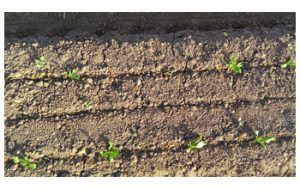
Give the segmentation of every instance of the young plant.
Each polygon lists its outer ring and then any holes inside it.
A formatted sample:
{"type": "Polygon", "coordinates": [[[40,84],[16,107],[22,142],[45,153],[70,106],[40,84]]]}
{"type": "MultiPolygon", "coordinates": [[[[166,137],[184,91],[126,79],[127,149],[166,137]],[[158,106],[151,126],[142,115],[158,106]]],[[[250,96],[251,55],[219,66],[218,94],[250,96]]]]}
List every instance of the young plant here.
{"type": "Polygon", "coordinates": [[[120,153],[118,149],[114,147],[112,142],[110,140],[108,143],[108,149],[106,150],[100,151],[100,156],[107,159],[110,163],[114,161],[114,159],[118,157],[120,153]]]}
{"type": "Polygon", "coordinates": [[[242,69],[243,67],[242,63],[238,63],[237,57],[233,56],[231,56],[230,59],[230,61],[228,65],[228,70],[231,72],[236,73],[240,73],[238,74],[242,73],[242,69]]]}
{"type": "Polygon", "coordinates": [[[191,53],[190,53],[186,51],[185,50],[184,55],[185,60],[191,60],[192,58],[192,57],[191,53]]]}
{"type": "Polygon", "coordinates": [[[254,135],[255,133],[255,142],[258,143],[265,148],[266,148],[266,144],[268,144],[273,141],[276,141],[276,138],[274,137],[269,137],[259,136],[259,131],[255,130],[254,135]]]}
{"type": "Polygon", "coordinates": [[[80,76],[77,72],[77,70],[71,70],[73,71],[65,72],[64,71],[63,75],[71,79],[75,80],[76,78],[76,80],[80,79],[80,76]]]}
{"type": "Polygon", "coordinates": [[[35,170],[37,167],[36,163],[32,162],[26,157],[13,156],[12,158],[12,162],[15,164],[21,164],[25,169],[26,170],[30,168],[30,169],[35,170]]]}
{"type": "Polygon", "coordinates": [[[165,59],[165,54],[161,52],[159,55],[159,59],[161,60],[165,59]]]}
{"type": "Polygon", "coordinates": [[[123,92],[121,92],[118,94],[121,99],[124,100],[126,99],[128,94],[123,92]]]}
{"type": "Polygon", "coordinates": [[[189,152],[190,152],[195,149],[200,149],[204,147],[206,144],[207,146],[207,142],[204,141],[202,136],[200,134],[196,139],[188,142],[186,151],[189,152]]]}
{"type": "Polygon", "coordinates": [[[91,109],[92,107],[92,102],[88,101],[85,101],[84,104],[83,104],[86,109],[91,109]]]}
{"type": "Polygon", "coordinates": [[[134,46],[138,49],[142,51],[144,50],[144,44],[142,43],[135,43],[134,46]]]}
{"type": "Polygon", "coordinates": [[[294,68],[296,67],[296,64],[294,60],[290,59],[285,63],[280,65],[281,68],[284,69],[289,67],[294,68]]]}
{"type": "Polygon", "coordinates": [[[43,65],[44,65],[45,61],[45,57],[43,56],[39,57],[41,58],[35,60],[35,64],[39,67],[43,65]]]}

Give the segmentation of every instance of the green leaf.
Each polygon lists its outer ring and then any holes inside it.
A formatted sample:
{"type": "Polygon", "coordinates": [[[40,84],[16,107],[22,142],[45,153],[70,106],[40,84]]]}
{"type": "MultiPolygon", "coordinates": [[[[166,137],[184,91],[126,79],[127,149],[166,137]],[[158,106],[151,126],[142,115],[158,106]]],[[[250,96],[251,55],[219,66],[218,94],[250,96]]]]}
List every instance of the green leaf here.
{"type": "Polygon", "coordinates": [[[36,164],[30,161],[28,157],[23,157],[13,156],[12,159],[13,163],[16,164],[20,164],[27,170],[29,168],[33,170],[35,170],[37,166],[36,164]]]}
{"type": "Polygon", "coordinates": [[[12,161],[15,165],[16,164],[20,163],[20,158],[16,156],[14,156],[12,157],[12,161]]]}
{"type": "Polygon", "coordinates": [[[35,170],[37,167],[38,166],[34,163],[30,163],[29,166],[30,169],[35,170]]]}
{"type": "Polygon", "coordinates": [[[242,63],[238,63],[237,58],[233,56],[231,56],[230,59],[230,63],[228,65],[228,70],[234,73],[242,73],[242,69],[243,67],[242,63]]]}
{"type": "Polygon", "coordinates": [[[271,142],[276,140],[276,138],[274,137],[257,137],[256,140],[257,142],[262,143],[267,143],[267,144],[271,142]]]}
{"type": "Polygon", "coordinates": [[[108,143],[108,146],[109,144],[108,150],[111,150],[113,148],[113,144],[110,140],[108,143]]]}
{"type": "Polygon", "coordinates": [[[266,148],[266,144],[268,144],[273,141],[276,141],[276,138],[274,137],[269,137],[259,136],[259,131],[255,130],[255,136],[256,136],[254,141],[257,143],[258,143],[264,147],[265,148],[266,148]]]}
{"type": "Polygon", "coordinates": [[[108,154],[107,151],[103,150],[105,151],[100,151],[100,153],[101,157],[106,158],[108,158],[108,154]]]}
{"type": "Polygon", "coordinates": [[[289,67],[294,68],[296,67],[296,64],[294,60],[293,59],[289,59],[286,63],[280,65],[281,68],[284,69],[289,67]]]}
{"type": "Polygon", "coordinates": [[[88,109],[92,108],[92,103],[93,102],[88,101],[84,102],[84,106],[87,110],[88,109]]]}
{"type": "Polygon", "coordinates": [[[283,69],[287,68],[288,64],[284,63],[286,64],[281,64],[280,68],[281,67],[283,69]]]}
{"type": "Polygon", "coordinates": [[[100,156],[104,158],[108,159],[109,162],[113,162],[115,158],[117,158],[120,154],[119,150],[117,148],[113,147],[113,144],[110,140],[108,143],[108,150],[104,150],[100,152],[100,156]]]}
{"type": "Polygon", "coordinates": [[[189,152],[195,149],[200,149],[204,147],[206,144],[207,146],[207,142],[203,141],[203,140],[202,136],[199,135],[196,139],[188,142],[187,147],[187,152],[189,152]]]}
{"type": "Polygon", "coordinates": [[[77,70],[73,70],[68,72],[63,72],[63,75],[71,79],[76,79],[76,80],[80,79],[80,76],[77,72],[77,70]]]}
{"type": "Polygon", "coordinates": [[[38,67],[44,64],[45,62],[45,58],[46,57],[42,56],[40,58],[35,60],[35,63],[38,67]]]}

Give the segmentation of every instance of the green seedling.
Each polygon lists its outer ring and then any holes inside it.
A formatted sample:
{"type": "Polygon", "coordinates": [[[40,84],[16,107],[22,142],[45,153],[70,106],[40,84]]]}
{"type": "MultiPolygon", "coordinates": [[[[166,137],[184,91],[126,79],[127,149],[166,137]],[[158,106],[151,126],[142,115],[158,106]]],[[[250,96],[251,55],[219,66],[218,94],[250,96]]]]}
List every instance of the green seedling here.
{"type": "Polygon", "coordinates": [[[296,67],[296,64],[294,60],[290,59],[285,63],[280,65],[281,68],[284,69],[289,67],[294,68],[296,67]]]}
{"type": "Polygon", "coordinates": [[[144,51],[144,47],[143,43],[135,43],[135,45],[134,46],[138,49],[142,51],[143,49],[144,51]]]}
{"type": "Polygon", "coordinates": [[[21,164],[25,169],[26,170],[30,168],[30,169],[35,170],[37,167],[36,163],[32,162],[26,157],[13,156],[12,158],[12,162],[15,164],[21,164]]]}
{"type": "Polygon", "coordinates": [[[169,78],[172,78],[173,77],[173,73],[175,72],[169,70],[165,72],[164,75],[169,78]]]}
{"type": "Polygon", "coordinates": [[[100,151],[100,156],[107,159],[110,163],[114,161],[114,159],[118,157],[120,154],[119,150],[113,146],[113,144],[110,140],[108,143],[108,150],[106,150],[100,151]]]}
{"type": "Polygon", "coordinates": [[[204,147],[206,144],[207,146],[207,142],[204,141],[202,136],[199,135],[196,139],[188,142],[186,151],[189,152],[190,152],[195,149],[200,149],[204,147]]]}
{"type": "Polygon", "coordinates": [[[77,70],[71,70],[73,71],[65,72],[64,71],[63,75],[71,79],[75,80],[76,78],[76,80],[80,79],[80,76],[77,72],[77,70]]]}
{"type": "Polygon", "coordinates": [[[273,141],[276,141],[276,138],[274,137],[269,137],[259,136],[259,131],[255,130],[255,142],[258,143],[265,148],[266,148],[266,144],[268,144],[273,141]]]}
{"type": "Polygon", "coordinates": [[[228,69],[230,72],[237,73],[242,73],[242,69],[243,67],[242,63],[238,63],[237,58],[238,57],[232,56],[230,58],[230,63],[228,65],[228,69]]]}
{"type": "Polygon", "coordinates": [[[43,65],[44,65],[45,61],[45,57],[43,56],[39,57],[41,58],[35,60],[35,64],[39,67],[43,65]]]}
{"type": "Polygon", "coordinates": [[[86,109],[91,109],[92,107],[92,102],[88,101],[85,101],[84,104],[83,104],[86,109]]]}
{"type": "Polygon", "coordinates": [[[159,58],[161,60],[165,59],[165,54],[164,53],[160,53],[159,58]]]}
{"type": "Polygon", "coordinates": [[[191,60],[192,59],[192,55],[186,51],[185,53],[184,51],[184,58],[187,60],[191,60]]]}
{"type": "Polygon", "coordinates": [[[123,100],[125,100],[126,99],[128,94],[126,93],[121,92],[120,94],[119,92],[119,97],[123,100]]]}

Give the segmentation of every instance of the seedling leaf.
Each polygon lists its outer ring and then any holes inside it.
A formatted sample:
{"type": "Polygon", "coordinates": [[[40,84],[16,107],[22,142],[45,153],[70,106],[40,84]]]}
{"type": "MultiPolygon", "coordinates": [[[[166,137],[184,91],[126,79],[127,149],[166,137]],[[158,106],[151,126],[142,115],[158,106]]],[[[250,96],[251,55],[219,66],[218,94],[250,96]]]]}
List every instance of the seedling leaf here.
{"type": "Polygon", "coordinates": [[[207,142],[203,141],[203,140],[202,136],[199,135],[196,139],[188,142],[187,147],[187,152],[190,152],[195,149],[200,149],[204,147],[206,144],[207,146],[207,142]]]}
{"type": "Polygon", "coordinates": [[[242,63],[238,63],[237,57],[233,56],[231,56],[230,59],[230,63],[228,65],[228,70],[231,72],[236,73],[240,73],[238,74],[242,73],[242,69],[243,67],[242,63]]]}
{"type": "Polygon", "coordinates": [[[43,65],[45,62],[45,58],[46,57],[42,56],[40,58],[35,60],[35,64],[39,67],[43,65]]]}
{"type": "Polygon", "coordinates": [[[276,138],[275,137],[271,137],[257,136],[259,135],[259,131],[255,130],[255,136],[256,136],[255,138],[255,142],[258,143],[265,148],[266,148],[266,144],[268,144],[273,141],[276,141],[276,138]]]}
{"type": "Polygon", "coordinates": [[[285,63],[280,65],[281,68],[284,69],[289,67],[294,68],[296,67],[296,64],[294,60],[290,59],[285,63]]]}
{"type": "Polygon", "coordinates": [[[68,72],[63,72],[63,75],[71,79],[75,80],[76,78],[76,80],[80,79],[80,76],[77,72],[77,70],[73,70],[68,72]]]}
{"type": "Polygon", "coordinates": [[[118,157],[120,153],[118,149],[114,147],[112,142],[110,140],[108,143],[108,150],[106,150],[100,151],[100,156],[106,159],[108,159],[109,162],[113,162],[115,158],[117,158],[118,157]]]}
{"type": "Polygon", "coordinates": [[[30,169],[35,170],[37,167],[38,166],[34,163],[30,163],[29,166],[30,169]]]}
{"type": "Polygon", "coordinates": [[[20,163],[20,158],[16,156],[13,156],[12,159],[13,163],[16,164],[20,163]]]}
{"type": "Polygon", "coordinates": [[[13,156],[12,158],[12,162],[15,164],[21,164],[25,169],[26,171],[29,168],[33,170],[35,170],[37,167],[37,165],[29,160],[28,157],[23,157],[13,156]]]}
{"type": "Polygon", "coordinates": [[[92,102],[88,101],[85,101],[87,102],[83,102],[85,103],[83,104],[86,109],[91,109],[92,107],[92,102]]]}

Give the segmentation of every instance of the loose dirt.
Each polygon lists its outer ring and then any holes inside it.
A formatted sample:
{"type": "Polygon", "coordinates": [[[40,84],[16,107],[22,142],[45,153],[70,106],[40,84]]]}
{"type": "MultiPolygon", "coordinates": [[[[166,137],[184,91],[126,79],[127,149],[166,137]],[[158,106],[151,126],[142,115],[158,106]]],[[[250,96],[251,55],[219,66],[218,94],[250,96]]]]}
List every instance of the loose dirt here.
{"type": "Polygon", "coordinates": [[[16,37],[8,35],[5,40],[5,176],[12,176],[295,176],[295,97],[295,70],[291,68],[281,70],[280,66],[290,58],[295,59],[295,24],[276,23],[271,25],[253,26],[244,26],[237,29],[229,28],[183,30],[171,32],[169,30],[156,34],[134,34],[113,32],[101,35],[78,35],[72,32],[59,36],[44,35],[16,37]],[[105,149],[108,138],[121,150],[121,156],[111,163],[100,157],[99,151],[105,149]],[[10,158],[18,154],[28,156],[37,163],[37,171],[25,170],[11,163],[10,158]],[[185,149],[187,142],[197,136],[200,133],[209,144],[202,149],[187,153],[185,149]],[[276,142],[270,143],[266,150],[254,142],[253,130],[258,130],[265,135],[277,137],[276,142]],[[230,55],[235,55],[244,67],[241,75],[228,72],[227,67],[230,55]],[[63,72],[77,69],[81,80],[71,80],[63,76],[63,72]],[[42,54],[46,59],[45,65],[37,67],[34,62],[42,54]],[[89,110],[83,104],[87,101],[93,102],[89,110]]]}

